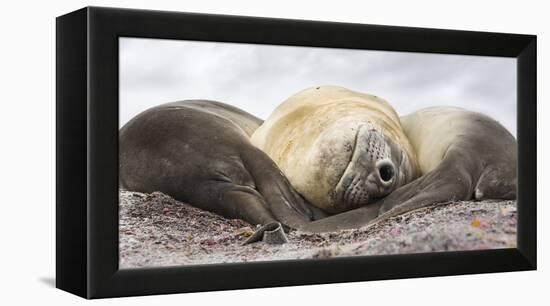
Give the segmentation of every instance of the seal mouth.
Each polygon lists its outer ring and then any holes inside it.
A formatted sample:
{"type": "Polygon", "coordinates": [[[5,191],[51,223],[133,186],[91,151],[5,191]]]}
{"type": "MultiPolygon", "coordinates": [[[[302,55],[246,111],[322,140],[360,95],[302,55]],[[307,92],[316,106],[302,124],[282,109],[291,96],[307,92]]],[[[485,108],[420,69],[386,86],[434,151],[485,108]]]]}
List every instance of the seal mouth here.
{"type": "Polygon", "coordinates": [[[345,190],[343,196],[343,201],[346,207],[353,208],[357,208],[363,205],[368,203],[369,199],[369,192],[364,188],[363,188],[365,184],[358,174],[352,181],[349,186],[345,190]]]}
{"type": "Polygon", "coordinates": [[[375,170],[367,175],[365,180],[364,175],[358,174],[353,178],[351,182],[344,191],[342,200],[346,208],[353,209],[369,204],[371,200],[383,197],[389,193],[395,180],[395,166],[388,160],[377,161],[375,170]]]}
{"type": "Polygon", "coordinates": [[[358,140],[360,132],[364,125],[361,125],[356,133],[351,154],[350,159],[340,178],[335,187],[336,195],[335,202],[341,202],[346,203],[349,197],[349,193],[350,187],[354,186],[359,183],[358,176],[356,176],[350,180],[350,174],[353,160],[356,153],[357,145],[358,140]]]}

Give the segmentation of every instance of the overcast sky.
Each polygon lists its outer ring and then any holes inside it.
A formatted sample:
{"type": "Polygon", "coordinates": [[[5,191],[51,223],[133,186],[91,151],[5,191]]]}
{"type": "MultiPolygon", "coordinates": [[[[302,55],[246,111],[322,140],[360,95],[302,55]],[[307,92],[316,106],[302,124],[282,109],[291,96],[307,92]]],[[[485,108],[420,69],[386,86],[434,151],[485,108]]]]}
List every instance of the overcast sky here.
{"type": "Polygon", "coordinates": [[[145,109],[167,102],[190,99],[211,99],[234,105],[263,119],[267,118],[274,108],[291,95],[305,88],[320,85],[339,85],[349,89],[379,96],[387,100],[400,115],[405,115],[415,110],[429,106],[452,105],[484,113],[496,119],[516,136],[516,59],[511,58],[358,50],[203,42],[134,38],[120,38],[120,126],[145,109]]]}

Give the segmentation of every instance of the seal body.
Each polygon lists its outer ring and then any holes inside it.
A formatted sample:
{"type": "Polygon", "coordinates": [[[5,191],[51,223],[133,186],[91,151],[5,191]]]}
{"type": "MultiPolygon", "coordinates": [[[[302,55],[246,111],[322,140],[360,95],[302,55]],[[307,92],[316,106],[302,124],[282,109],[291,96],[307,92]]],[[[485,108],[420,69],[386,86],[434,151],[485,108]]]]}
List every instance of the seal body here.
{"type": "Polygon", "coordinates": [[[254,145],[268,154],[284,173],[295,189],[312,204],[331,214],[337,213],[363,206],[389,193],[398,187],[407,183],[417,176],[418,168],[413,150],[401,127],[399,118],[391,106],[385,101],[375,96],[360,93],[336,86],[319,86],[304,90],[292,96],[278,106],[266,121],[253,133],[251,140],[254,145]]]}
{"type": "Polygon", "coordinates": [[[301,230],[316,232],[333,231],[359,227],[374,223],[402,213],[440,202],[464,200],[505,199],[515,199],[517,187],[517,140],[500,123],[485,115],[453,107],[432,107],[417,111],[401,118],[403,128],[417,155],[421,176],[412,182],[397,189],[386,197],[371,205],[307,224],[301,230]]]}
{"type": "Polygon", "coordinates": [[[432,107],[417,111],[401,119],[404,129],[417,154],[422,176],[410,184],[399,189],[382,201],[381,214],[397,208],[396,212],[413,209],[433,203],[454,200],[515,199],[517,187],[517,142],[513,135],[499,123],[486,115],[454,107],[432,107]]]}
{"type": "Polygon", "coordinates": [[[315,213],[292,187],[269,157],[250,143],[249,137],[263,121],[237,108],[216,101],[191,100],[164,104],[145,111],[135,117],[119,131],[119,176],[121,187],[130,190],[145,192],[160,191],[199,208],[217,213],[228,218],[239,218],[254,224],[265,224],[278,221],[289,227],[297,227],[315,218],[315,213]]]}

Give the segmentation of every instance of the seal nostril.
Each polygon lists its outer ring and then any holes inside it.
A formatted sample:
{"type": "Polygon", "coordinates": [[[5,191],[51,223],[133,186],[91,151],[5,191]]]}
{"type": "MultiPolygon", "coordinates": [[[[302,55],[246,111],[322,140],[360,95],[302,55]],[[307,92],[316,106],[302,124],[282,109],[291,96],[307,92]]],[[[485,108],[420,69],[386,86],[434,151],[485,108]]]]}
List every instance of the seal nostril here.
{"type": "Polygon", "coordinates": [[[392,165],[388,164],[384,164],[379,167],[380,178],[385,182],[387,182],[393,179],[395,172],[394,174],[394,169],[392,165]]]}

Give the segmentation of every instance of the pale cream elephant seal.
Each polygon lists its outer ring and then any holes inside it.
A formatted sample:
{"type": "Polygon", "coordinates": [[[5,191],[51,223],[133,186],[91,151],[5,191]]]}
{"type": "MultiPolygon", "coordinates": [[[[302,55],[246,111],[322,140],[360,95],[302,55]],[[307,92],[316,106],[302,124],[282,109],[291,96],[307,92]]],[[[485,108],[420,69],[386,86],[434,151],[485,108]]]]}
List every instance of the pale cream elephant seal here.
{"type": "Polygon", "coordinates": [[[400,118],[408,137],[416,152],[422,176],[410,184],[399,189],[383,200],[380,210],[381,214],[391,211],[395,214],[434,203],[455,200],[515,199],[517,186],[517,142],[514,136],[498,122],[483,114],[455,107],[429,107],[400,118]]]}
{"type": "Polygon", "coordinates": [[[251,143],[271,157],[297,191],[313,205],[329,213],[334,214],[364,206],[388,194],[417,177],[418,167],[414,151],[403,130],[398,116],[392,107],[385,101],[378,97],[353,91],[337,86],[319,86],[306,89],[290,97],[275,109],[268,119],[252,134],[251,143]]]}

